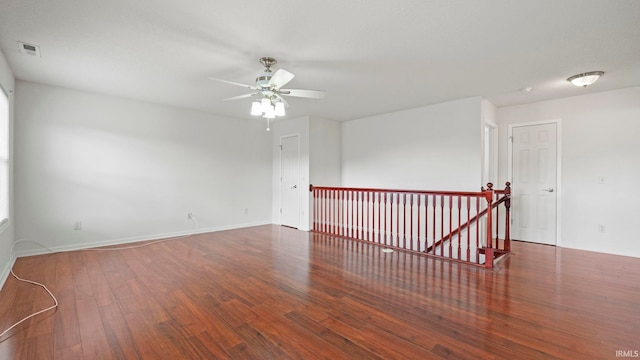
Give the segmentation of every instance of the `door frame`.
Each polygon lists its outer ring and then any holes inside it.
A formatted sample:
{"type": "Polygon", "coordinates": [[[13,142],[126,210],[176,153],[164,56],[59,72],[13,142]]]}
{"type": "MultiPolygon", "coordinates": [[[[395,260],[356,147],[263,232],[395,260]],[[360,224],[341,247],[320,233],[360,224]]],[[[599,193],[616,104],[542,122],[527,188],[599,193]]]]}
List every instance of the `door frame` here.
{"type": "MultiPolygon", "coordinates": [[[[291,133],[293,134],[282,135],[280,136],[279,143],[280,150],[279,153],[279,179],[280,179],[278,187],[279,195],[279,224],[283,226],[283,195],[282,182],[283,170],[282,153],[283,139],[287,138],[291,138],[295,137],[297,141],[297,157],[296,162],[298,181],[299,183],[300,177],[300,133],[291,133]]],[[[300,199],[300,187],[299,185],[296,192],[296,196],[298,204],[298,230],[300,227],[300,207],[304,205],[302,205],[300,199]]]]}
{"type": "MultiPolygon", "coordinates": [[[[561,125],[562,121],[560,118],[554,119],[528,122],[512,123],[508,125],[508,137],[507,141],[508,145],[507,150],[507,174],[509,183],[513,181],[513,128],[518,127],[552,124],[556,124],[556,236],[556,242],[555,246],[562,246],[561,231],[561,222],[562,182],[561,162],[562,156],[562,129],[561,125]]],[[[516,216],[514,213],[512,216],[516,216]]]]}
{"type": "Polygon", "coordinates": [[[483,121],[483,131],[482,142],[483,146],[482,165],[481,186],[485,186],[489,182],[493,182],[496,186],[499,178],[499,173],[498,158],[499,160],[498,144],[499,126],[492,122],[487,121],[483,121]],[[489,138],[487,142],[487,130],[488,131],[489,138]]]}

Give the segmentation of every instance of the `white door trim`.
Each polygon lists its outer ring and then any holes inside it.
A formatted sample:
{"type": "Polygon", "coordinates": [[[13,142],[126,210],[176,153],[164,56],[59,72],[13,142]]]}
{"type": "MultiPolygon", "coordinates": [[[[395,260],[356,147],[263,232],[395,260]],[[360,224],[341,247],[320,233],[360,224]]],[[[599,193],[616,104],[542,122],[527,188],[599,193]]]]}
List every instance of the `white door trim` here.
{"type": "Polygon", "coordinates": [[[561,162],[562,142],[561,119],[553,119],[549,120],[537,121],[531,122],[513,123],[508,125],[508,141],[507,158],[508,162],[507,167],[508,181],[513,182],[513,128],[527,126],[551,124],[556,124],[556,139],[557,143],[556,154],[556,179],[557,183],[556,188],[556,246],[562,246],[561,231],[561,222],[562,182],[562,166],[561,162]]]}
{"type": "Polygon", "coordinates": [[[499,127],[493,123],[484,121],[482,141],[483,146],[482,163],[482,181],[481,186],[485,187],[489,181],[494,184],[494,188],[499,189],[503,188],[505,184],[498,184],[498,160],[499,156],[498,149],[498,135],[499,127]],[[487,128],[489,131],[489,143],[487,143],[486,134],[487,128]],[[487,160],[487,154],[489,158],[487,160]]]}

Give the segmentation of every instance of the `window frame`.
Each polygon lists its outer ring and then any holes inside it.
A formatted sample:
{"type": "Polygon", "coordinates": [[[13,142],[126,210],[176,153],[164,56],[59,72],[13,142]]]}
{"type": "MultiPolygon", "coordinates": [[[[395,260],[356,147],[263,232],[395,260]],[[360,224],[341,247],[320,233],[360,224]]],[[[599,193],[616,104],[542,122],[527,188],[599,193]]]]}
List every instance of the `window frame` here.
{"type": "Polygon", "coordinates": [[[10,167],[10,146],[11,138],[10,134],[11,110],[10,92],[8,91],[0,84],[1,95],[6,99],[6,111],[0,108],[0,233],[4,232],[8,226],[10,218],[11,184],[10,167]]]}

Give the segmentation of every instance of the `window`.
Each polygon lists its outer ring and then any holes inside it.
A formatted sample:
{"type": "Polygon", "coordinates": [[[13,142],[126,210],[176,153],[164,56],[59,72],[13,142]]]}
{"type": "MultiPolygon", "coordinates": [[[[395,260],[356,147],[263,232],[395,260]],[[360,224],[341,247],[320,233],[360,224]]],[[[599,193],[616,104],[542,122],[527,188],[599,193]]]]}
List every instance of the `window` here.
{"type": "Polygon", "coordinates": [[[0,88],[0,115],[0,228],[8,222],[9,210],[9,140],[9,101],[8,96],[4,89],[0,88]]]}

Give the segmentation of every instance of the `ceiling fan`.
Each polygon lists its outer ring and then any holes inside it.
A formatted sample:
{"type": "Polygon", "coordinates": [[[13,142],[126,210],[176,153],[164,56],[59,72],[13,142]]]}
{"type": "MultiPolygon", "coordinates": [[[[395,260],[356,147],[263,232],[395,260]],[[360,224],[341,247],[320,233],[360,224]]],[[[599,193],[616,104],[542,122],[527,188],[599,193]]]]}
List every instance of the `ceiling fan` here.
{"type": "Polygon", "coordinates": [[[289,105],[283,97],[289,96],[294,97],[321,99],[325,97],[325,91],[318,90],[298,89],[286,89],[282,87],[293,79],[295,75],[283,69],[279,69],[275,72],[270,68],[277,63],[277,60],[271,57],[263,57],[258,60],[265,68],[263,72],[256,77],[254,85],[249,85],[212,77],[210,79],[233,85],[239,86],[254,90],[252,93],[242,95],[228,98],[223,100],[233,100],[256,97],[256,100],[252,103],[251,114],[255,116],[262,116],[269,119],[285,115],[284,107],[289,105]]]}

